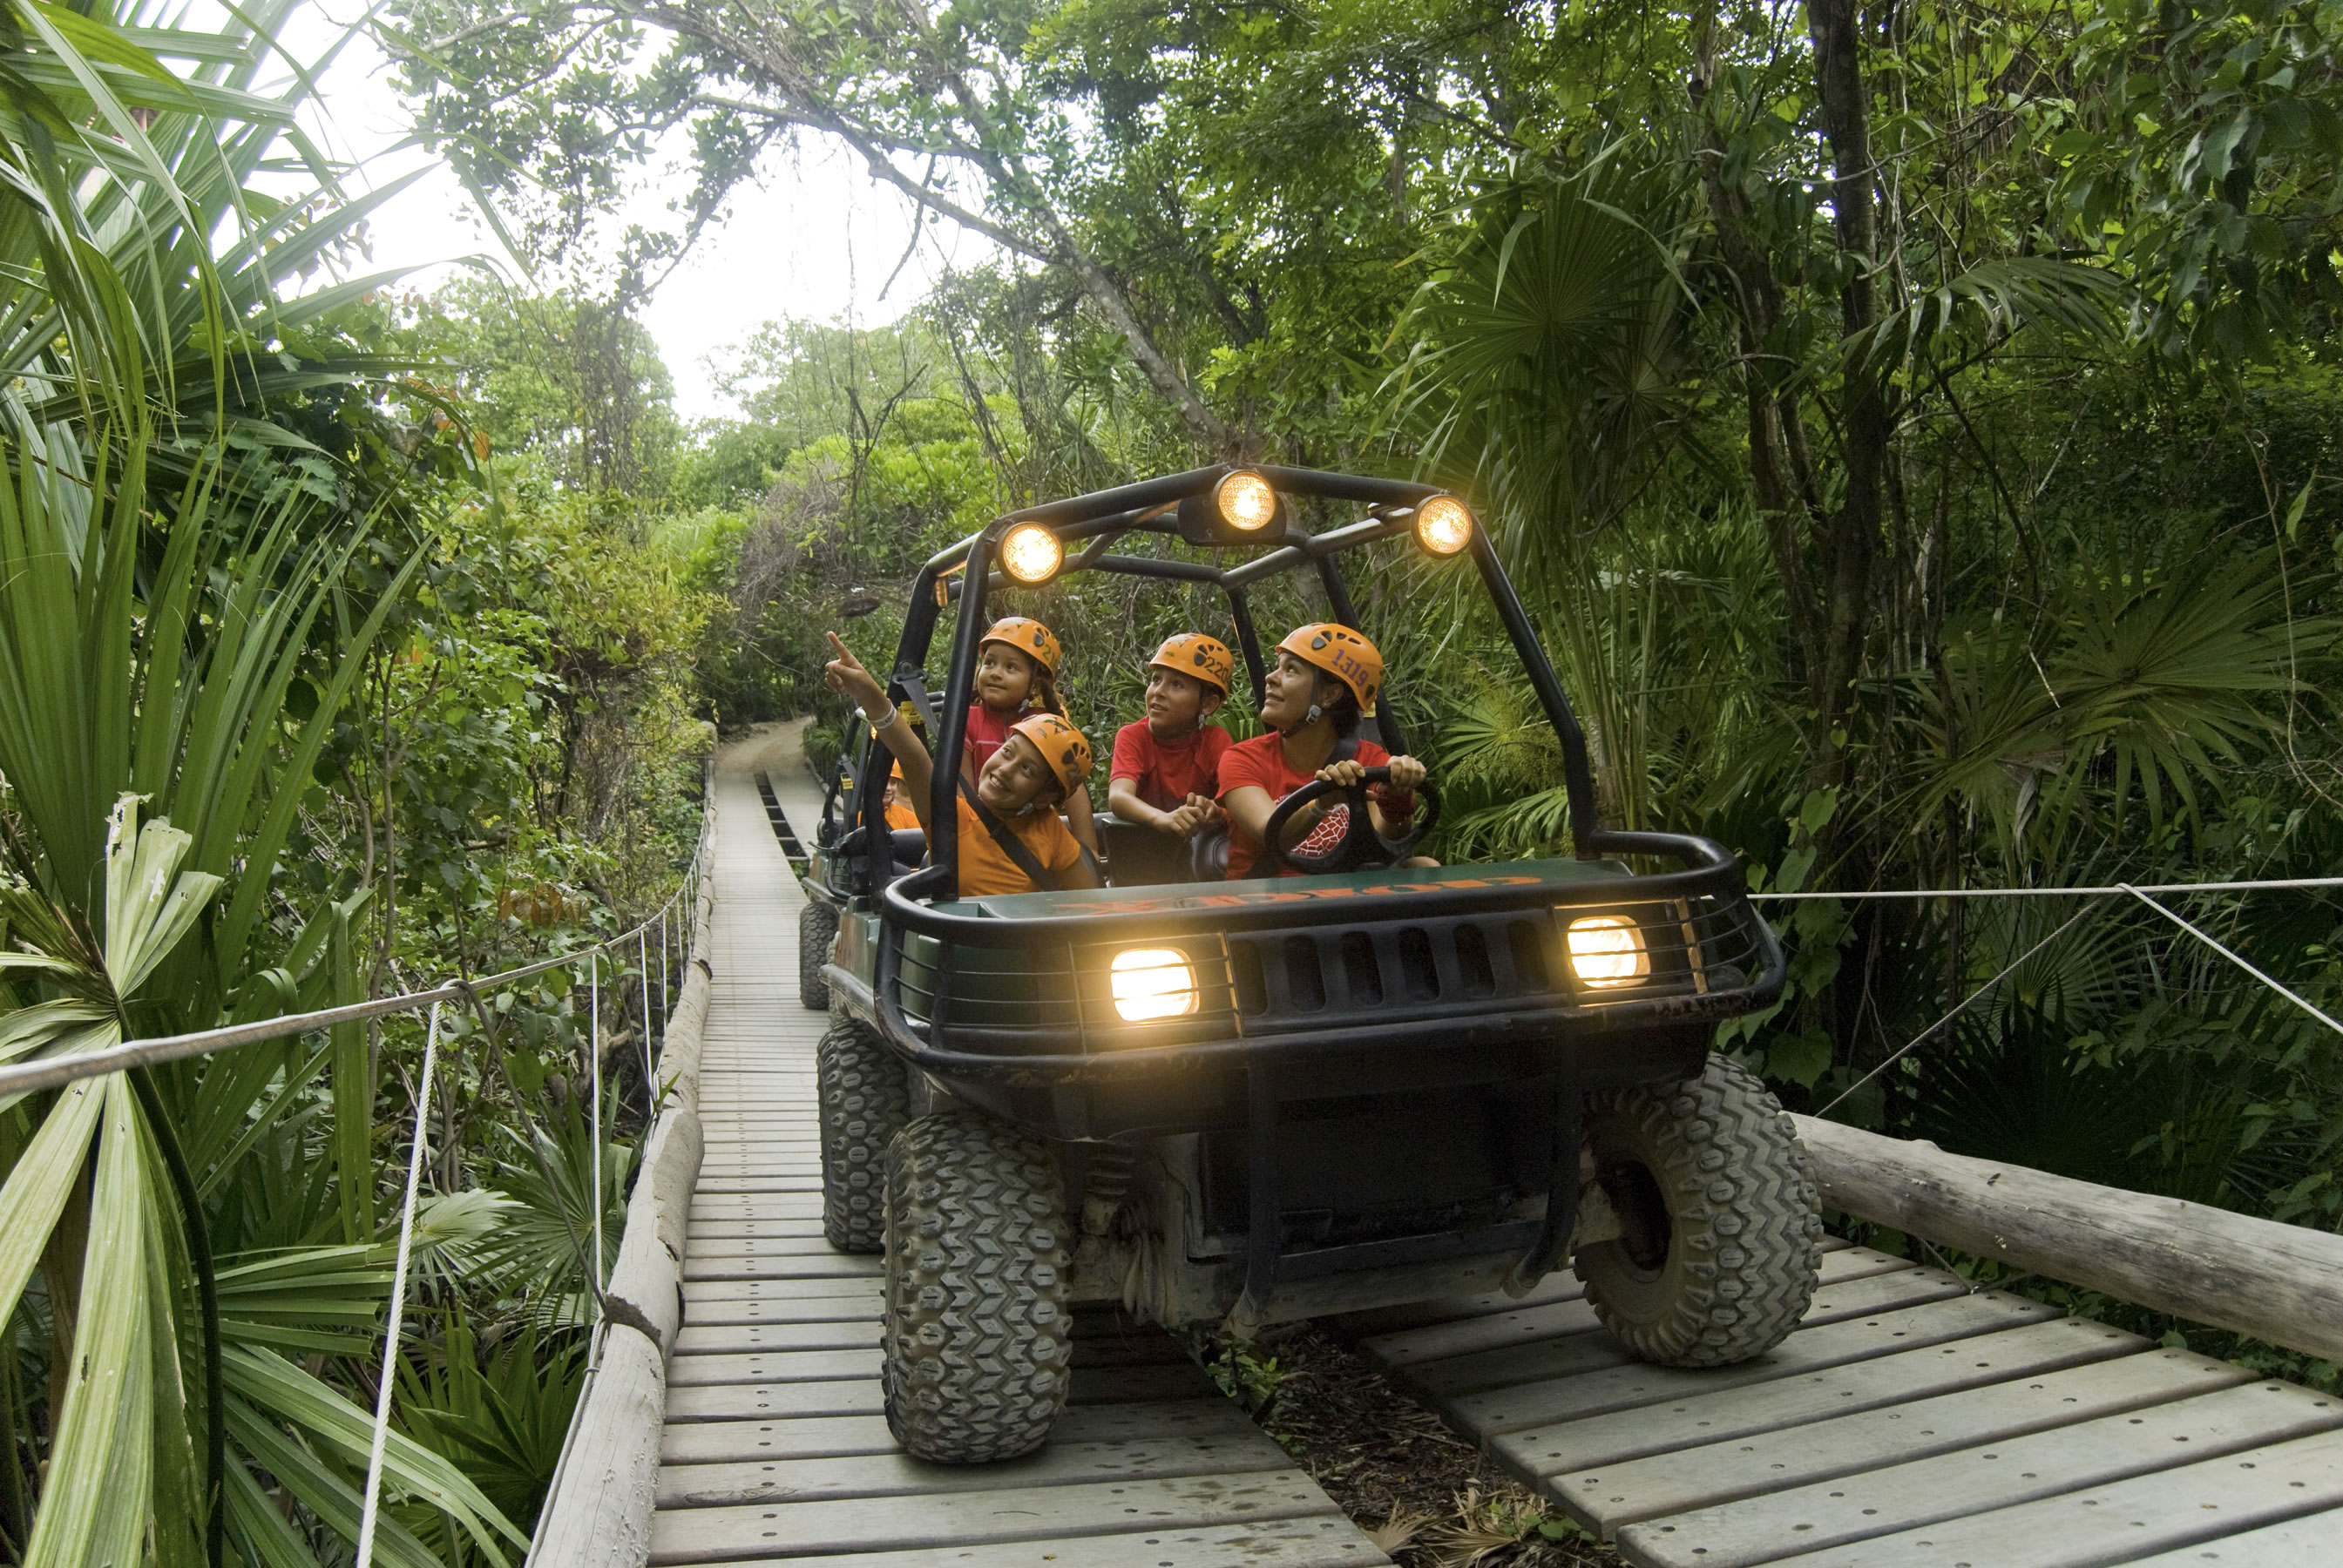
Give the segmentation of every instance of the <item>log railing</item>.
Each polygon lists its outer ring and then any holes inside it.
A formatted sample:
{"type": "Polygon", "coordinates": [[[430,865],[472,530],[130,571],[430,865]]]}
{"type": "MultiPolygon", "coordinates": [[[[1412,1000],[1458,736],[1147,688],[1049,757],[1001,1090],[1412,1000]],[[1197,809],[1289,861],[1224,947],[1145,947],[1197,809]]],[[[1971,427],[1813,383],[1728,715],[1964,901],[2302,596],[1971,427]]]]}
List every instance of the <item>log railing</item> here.
{"type": "Polygon", "coordinates": [[[1808,1117],[1795,1117],[1825,1207],[2055,1280],[2326,1359],[2343,1361],[2343,1235],[2243,1215],[2185,1201],[2120,1191],[2004,1162],[1949,1154],[1932,1143],[1898,1140],[1808,1117]]]}

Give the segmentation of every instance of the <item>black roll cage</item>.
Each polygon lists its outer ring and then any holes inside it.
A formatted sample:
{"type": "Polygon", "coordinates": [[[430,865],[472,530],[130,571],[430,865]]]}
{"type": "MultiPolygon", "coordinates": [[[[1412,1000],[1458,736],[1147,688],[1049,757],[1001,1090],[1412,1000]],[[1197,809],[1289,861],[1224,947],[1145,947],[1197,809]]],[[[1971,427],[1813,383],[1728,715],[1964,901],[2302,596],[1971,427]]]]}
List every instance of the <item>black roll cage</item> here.
{"type": "MultiPolygon", "coordinates": [[[[915,578],[888,691],[892,701],[915,700],[924,709],[937,759],[930,804],[930,870],[917,879],[923,893],[943,892],[940,872],[957,866],[958,816],[955,797],[980,636],[990,623],[985,604],[999,578],[993,568],[1001,541],[1011,528],[1026,522],[1048,525],[1068,551],[1058,578],[1088,570],[1211,585],[1225,594],[1247,673],[1259,695],[1266,666],[1244,591],[1251,584],[1288,570],[1313,566],[1337,622],[1358,630],[1357,611],[1334,559],[1341,553],[1409,531],[1418,507],[1444,490],[1424,483],[1272,466],[1251,466],[1282,498],[1305,497],[1366,506],[1367,518],[1312,536],[1281,505],[1279,532],[1213,547],[1262,551],[1232,566],[1106,553],[1114,540],[1134,531],[1183,537],[1173,517],[1182,502],[1212,495],[1235,467],[1221,464],[1013,511],[930,558],[915,578]],[[926,661],[940,613],[954,598],[962,603],[940,704],[924,689],[926,661]]],[[[1701,865],[1714,850],[1698,839],[1669,834],[1605,832],[1600,826],[1587,744],[1569,701],[1486,531],[1474,526],[1468,551],[1562,749],[1571,838],[1578,859],[1657,852],[1701,865]]],[[[891,879],[890,840],[880,826],[884,775],[864,767],[858,775],[850,819],[862,823],[872,888],[891,879]]],[[[1406,743],[1386,703],[1377,719],[1393,751],[1404,753],[1406,743]]]]}

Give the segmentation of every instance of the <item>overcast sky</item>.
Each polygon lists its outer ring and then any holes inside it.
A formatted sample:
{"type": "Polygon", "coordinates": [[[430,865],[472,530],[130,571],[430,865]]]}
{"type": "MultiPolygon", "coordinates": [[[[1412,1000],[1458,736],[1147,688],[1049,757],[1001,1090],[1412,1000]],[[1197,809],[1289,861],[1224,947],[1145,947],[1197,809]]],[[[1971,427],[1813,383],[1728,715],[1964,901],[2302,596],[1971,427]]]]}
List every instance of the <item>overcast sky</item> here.
{"type": "MultiPolygon", "coordinates": [[[[685,418],[730,412],[712,387],[706,361],[768,319],[784,317],[880,324],[900,314],[953,261],[972,266],[990,251],[988,245],[930,225],[916,254],[882,299],[880,294],[912,234],[910,203],[833,148],[809,140],[796,155],[769,158],[761,186],[737,191],[729,221],[709,230],[641,313],[675,380],[677,410],[685,418]]],[[[323,96],[306,105],[302,119],[330,154],[362,164],[357,187],[375,188],[434,160],[417,149],[391,152],[409,133],[407,115],[379,52],[362,39],[346,48],[321,83],[323,96]]],[[[453,258],[486,255],[511,267],[452,174],[440,165],[374,216],[370,241],[377,267],[417,267],[407,281],[429,288],[448,276],[453,258]]],[[[649,166],[644,186],[612,231],[622,234],[627,219],[667,226],[666,200],[689,188],[679,157],[649,166]]],[[[317,58],[339,29],[332,19],[356,10],[355,0],[328,0],[297,17],[285,41],[305,61],[317,58]]]]}

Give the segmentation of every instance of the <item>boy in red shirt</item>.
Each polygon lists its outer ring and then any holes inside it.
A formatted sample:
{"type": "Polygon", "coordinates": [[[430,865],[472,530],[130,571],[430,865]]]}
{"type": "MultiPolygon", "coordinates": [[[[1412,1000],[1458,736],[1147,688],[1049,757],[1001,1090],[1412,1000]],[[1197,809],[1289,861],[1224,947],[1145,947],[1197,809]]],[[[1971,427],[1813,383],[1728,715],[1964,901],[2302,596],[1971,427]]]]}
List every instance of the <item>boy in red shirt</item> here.
{"type": "MultiPolygon", "coordinates": [[[[1269,732],[1230,748],[1219,764],[1219,799],[1230,823],[1229,879],[1249,878],[1264,865],[1262,840],[1269,819],[1283,798],[1314,779],[1353,783],[1369,767],[1388,766],[1391,783],[1371,787],[1370,808],[1379,827],[1392,833],[1413,813],[1413,788],[1427,776],[1424,764],[1411,757],[1393,757],[1373,741],[1357,739],[1348,759],[1332,760],[1338,743],[1353,739],[1359,721],[1375,705],[1383,673],[1383,658],[1369,640],[1353,629],[1330,622],[1301,626],[1279,645],[1277,666],[1267,673],[1262,716],[1269,732]]],[[[1288,849],[1331,847],[1348,825],[1348,804],[1324,801],[1297,812],[1288,825],[1288,849]]],[[[1434,864],[1418,856],[1410,864],[1434,864]]]]}
{"type": "Polygon", "coordinates": [[[1169,638],[1151,658],[1145,719],[1121,729],[1111,752],[1109,807],[1121,819],[1184,837],[1218,816],[1216,779],[1219,761],[1232,743],[1225,729],[1206,722],[1225,700],[1233,677],[1233,655],[1224,644],[1206,635],[1189,633],[1169,638]]]}

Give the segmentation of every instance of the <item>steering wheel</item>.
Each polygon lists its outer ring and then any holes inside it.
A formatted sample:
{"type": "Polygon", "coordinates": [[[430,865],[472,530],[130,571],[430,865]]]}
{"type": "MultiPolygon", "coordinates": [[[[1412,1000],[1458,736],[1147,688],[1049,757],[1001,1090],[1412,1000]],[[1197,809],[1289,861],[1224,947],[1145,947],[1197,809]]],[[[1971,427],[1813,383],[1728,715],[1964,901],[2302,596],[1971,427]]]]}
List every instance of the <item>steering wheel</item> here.
{"type": "Polygon", "coordinates": [[[1284,798],[1275,808],[1264,828],[1264,855],[1273,867],[1309,875],[1338,873],[1369,863],[1391,866],[1405,859],[1436,825],[1439,812],[1439,794],[1427,779],[1415,788],[1420,798],[1413,827],[1400,839],[1386,838],[1375,825],[1368,805],[1368,787],[1390,781],[1388,767],[1368,767],[1356,781],[1347,784],[1314,779],[1284,798]],[[1329,849],[1307,852],[1282,848],[1285,829],[1297,809],[1332,795],[1342,795],[1350,808],[1348,826],[1342,837],[1329,849]]]}

